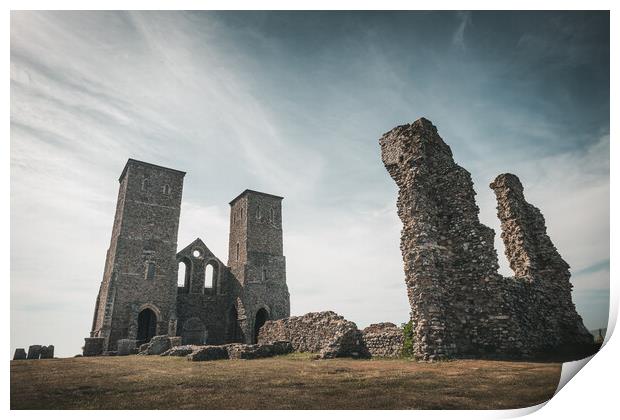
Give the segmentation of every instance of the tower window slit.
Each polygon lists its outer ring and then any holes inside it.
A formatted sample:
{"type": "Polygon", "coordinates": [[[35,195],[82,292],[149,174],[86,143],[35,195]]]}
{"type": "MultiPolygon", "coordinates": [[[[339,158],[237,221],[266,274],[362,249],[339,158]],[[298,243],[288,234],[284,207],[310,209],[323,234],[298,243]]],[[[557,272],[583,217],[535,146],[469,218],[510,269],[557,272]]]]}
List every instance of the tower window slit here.
{"type": "Polygon", "coordinates": [[[153,262],[147,262],[146,267],[146,272],[145,274],[146,280],[153,280],[155,276],[155,263],[153,262]]]}

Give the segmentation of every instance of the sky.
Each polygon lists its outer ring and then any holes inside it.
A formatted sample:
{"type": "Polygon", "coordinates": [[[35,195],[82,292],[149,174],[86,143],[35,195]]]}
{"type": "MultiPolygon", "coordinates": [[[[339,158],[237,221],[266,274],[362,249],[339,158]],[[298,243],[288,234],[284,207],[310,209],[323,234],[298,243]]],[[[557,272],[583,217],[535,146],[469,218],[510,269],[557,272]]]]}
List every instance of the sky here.
{"type": "Polygon", "coordinates": [[[563,258],[571,265],[574,301],[589,330],[607,325],[609,296],[609,13],[599,12],[11,12],[10,106],[11,190],[11,348],[54,343],[58,357],[78,354],[88,334],[111,234],[119,176],[128,157],[186,171],[178,244],[180,250],[199,236],[220,259],[227,260],[229,201],[247,188],[283,196],[284,249],[292,315],[332,309],[362,328],[377,321],[405,322],[410,316],[399,244],[401,224],[396,213],[397,188],[381,163],[378,139],[395,126],[412,122],[423,116],[431,120],[452,149],[456,162],[472,173],[482,222],[495,230],[501,274],[511,276],[501,240],[494,196],[488,185],[499,173],[514,172],[524,184],[526,199],[544,212],[548,232],[563,258]]]}

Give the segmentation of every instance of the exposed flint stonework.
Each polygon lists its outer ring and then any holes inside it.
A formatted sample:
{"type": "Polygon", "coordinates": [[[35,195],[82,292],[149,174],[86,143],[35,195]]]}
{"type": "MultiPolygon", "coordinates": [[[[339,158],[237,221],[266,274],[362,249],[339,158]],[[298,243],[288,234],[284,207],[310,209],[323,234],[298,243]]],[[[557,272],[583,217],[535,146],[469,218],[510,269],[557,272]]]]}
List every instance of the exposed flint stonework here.
{"type": "Polygon", "coordinates": [[[383,323],[373,324],[365,328],[362,332],[364,345],[372,357],[399,357],[402,355],[404,339],[403,330],[392,323],[384,322],[383,323]]]}
{"type": "Polygon", "coordinates": [[[318,353],[320,358],[351,357],[369,357],[368,353],[364,346],[362,334],[354,323],[332,311],[308,313],[302,316],[293,316],[288,318],[266,322],[259,331],[258,344],[268,344],[283,341],[290,342],[294,351],[303,352],[318,353]]]}
{"type": "Polygon", "coordinates": [[[593,340],[576,311],[571,299],[568,266],[560,257],[547,235],[542,214],[524,200],[520,183],[515,175],[502,175],[491,185],[498,197],[498,208],[509,260],[517,276],[512,278],[499,276],[497,254],[493,246],[494,231],[479,222],[471,174],[454,162],[450,147],[439,136],[436,128],[429,120],[422,118],[411,124],[399,126],[383,135],[380,141],[383,163],[399,189],[397,208],[402,224],[401,245],[414,337],[414,356],[427,360],[448,357],[471,356],[499,356],[522,357],[563,353],[578,357],[590,350],[593,340]]]}

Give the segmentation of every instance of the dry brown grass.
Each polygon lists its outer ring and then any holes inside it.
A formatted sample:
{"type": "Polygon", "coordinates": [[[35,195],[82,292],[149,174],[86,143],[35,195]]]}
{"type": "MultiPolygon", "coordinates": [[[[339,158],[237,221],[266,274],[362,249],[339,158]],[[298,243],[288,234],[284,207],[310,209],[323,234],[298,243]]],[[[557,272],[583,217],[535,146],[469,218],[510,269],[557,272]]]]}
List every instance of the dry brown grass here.
{"type": "Polygon", "coordinates": [[[208,362],[189,362],[183,358],[151,356],[76,358],[11,362],[11,409],[494,409],[526,407],[544,402],[552,396],[559,381],[561,365],[557,363],[537,363],[467,360],[433,363],[419,363],[407,360],[313,360],[303,355],[290,355],[270,359],[250,360],[228,360],[208,362]]]}

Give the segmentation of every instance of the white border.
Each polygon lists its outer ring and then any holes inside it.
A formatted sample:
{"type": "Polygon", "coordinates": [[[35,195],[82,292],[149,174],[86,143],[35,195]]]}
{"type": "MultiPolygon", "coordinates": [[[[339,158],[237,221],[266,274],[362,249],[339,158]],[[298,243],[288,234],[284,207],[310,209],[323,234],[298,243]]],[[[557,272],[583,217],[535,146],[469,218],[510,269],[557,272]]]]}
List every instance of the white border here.
{"type": "MultiPolygon", "coordinates": [[[[519,410],[489,411],[406,411],[320,412],[298,411],[294,413],[283,411],[186,413],[162,411],[144,413],[136,412],[116,412],[115,416],[132,417],[144,414],[154,418],[189,415],[214,416],[288,418],[292,415],[302,418],[355,416],[373,418],[377,416],[399,418],[449,418],[468,419],[517,417],[531,413],[535,418],[609,418],[617,413],[617,402],[618,363],[616,355],[620,354],[618,340],[612,334],[617,319],[619,294],[617,284],[613,281],[610,292],[611,298],[608,331],[604,347],[581,371],[576,380],[569,381],[547,404],[519,410]]],[[[375,1],[360,0],[356,1],[264,1],[260,2],[240,1],[159,0],[143,1],[115,0],[105,1],[59,1],[26,0],[7,2],[9,6],[4,15],[5,40],[4,44],[5,72],[9,73],[10,41],[10,9],[19,10],[49,9],[68,10],[178,10],[259,10],[336,10],[354,8],[360,10],[485,10],[611,10],[611,76],[619,74],[617,50],[618,26],[617,2],[596,0],[555,2],[536,0],[506,1],[502,2],[480,1],[459,2],[455,1],[412,2],[391,0],[375,1]]],[[[2,195],[7,199],[2,207],[2,220],[5,234],[2,242],[4,303],[3,307],[5,331],[10,329],[10,258],[10,215],[9,193],[10,183],[10,139],[9,106],[10,78],[6,77],[3,87],[4,95],[4,131],[6,135],[0,155],[3,178],[1,185],[2,195]]],[[[617,194],[612,193],[617,189],[617,171],[614,163],[618,163],[618,148],[614,145],[615,122],[614,117],[618,117],[615,99],[619,97],[618,85],[612,76],[611,85],[611,112],[610,125],[611,151],[611,215],[619,214],[617,194]]],[[[82,418],[85,414],[80,411],[17,412],[13,410],[9,415],[19,417],[42,416],[56,418],[82,418]]],[[[616,267],[618,223],[611,219],[611,278],[615,279],[618,272],[616,267]]],[[[10,377],[5,369],[2,384],[6,411],[10,407],[9,391],[10,377]]],[[[581,363],[571,363],[563,368],[563,379],[574,373],[581,363]]],[[[107,418],[110,414],[105,411],[92,411],[85,415],[91,418],[107,418]]],[[[5,333],[2,340],[8,340],[9,335],[5,333]]]]}

